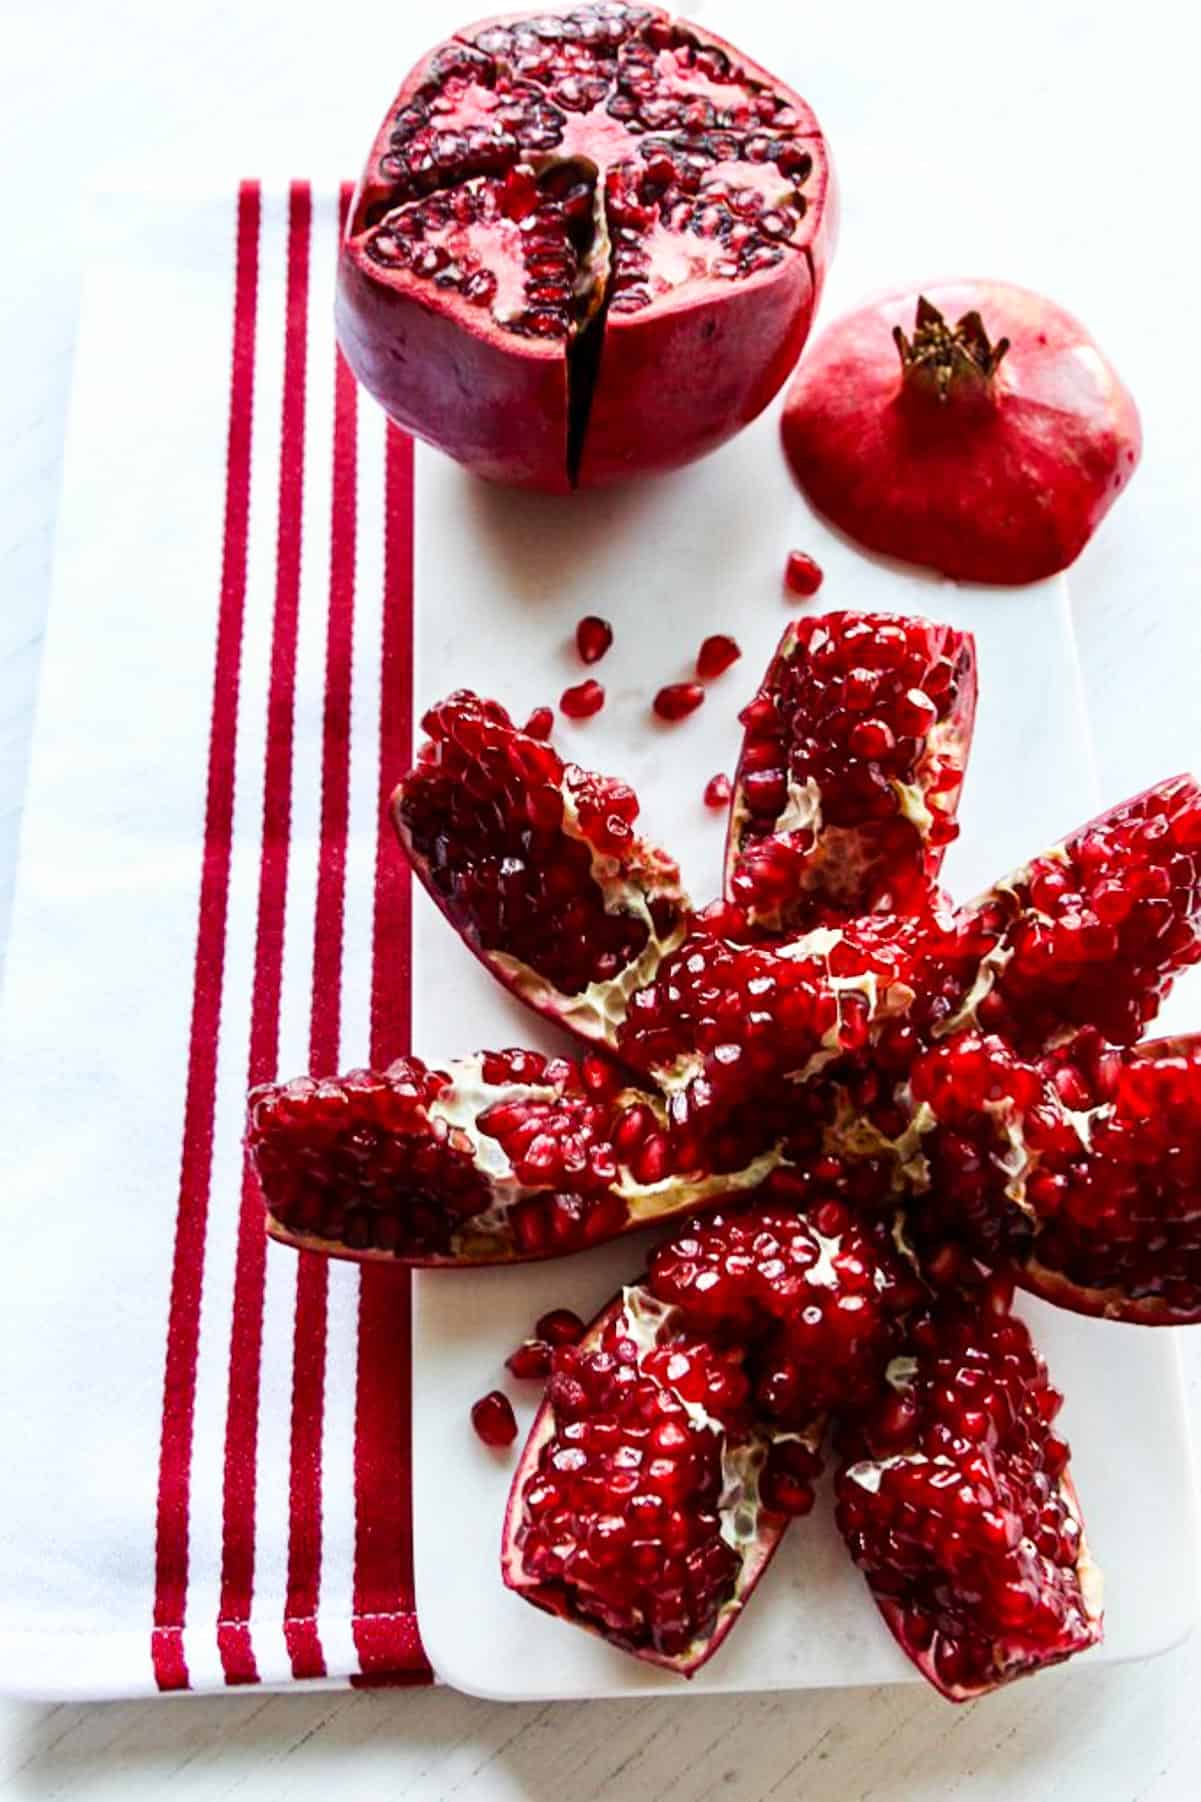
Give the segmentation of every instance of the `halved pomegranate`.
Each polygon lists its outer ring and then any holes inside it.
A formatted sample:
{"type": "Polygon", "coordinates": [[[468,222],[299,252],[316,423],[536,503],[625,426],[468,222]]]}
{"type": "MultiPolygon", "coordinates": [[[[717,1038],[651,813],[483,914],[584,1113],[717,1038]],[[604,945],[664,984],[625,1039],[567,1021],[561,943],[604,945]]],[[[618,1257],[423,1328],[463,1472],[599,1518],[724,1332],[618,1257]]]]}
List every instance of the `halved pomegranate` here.
{"type": "Polygon", "coordinates": [[[1005,282],[961,280],[887,293],[833,323],[812,347],[789,390],[783,416],[783,444],[797,479],[815,505],[858,543],[963,580],[1005,584],[1030,583],[1074,561],[1137,466],[1141,428],[1132,398],[1081,323],[1045,298],[1005,282]]]}
{"type": "Polygon", "coordinates": [[[719,1346],[683,1330],[673,1309],[640,1284],[626,1290],[599,1316],[580,1345],[555,1351],[551,1380],[513,1481],[504,1526],[500,1565],[506,1585],[541,1608],[586,1628],[640,1658],[690,1677],[712,1656],[735,1623],[777,1547],[791,1515],[809,1511],[820,1463],[821,1430],[775,1435],[753,1422],[742,1349],[719,1346]]]}
{"type": "Polygon", "coordinates": [[[715,35],[649,7],[599,0],[563,14],[512,14],[468,27],[425,57],[407,77],[376,138],[349,217],[340,270],[337,322],[341,346],[359,378],[397,422],[486,477],[557,491],[681,464],[717,446],[761,411],[782,383],[805,341],[832,246],[835,216],[827,154],[816,119],[801,98],[715,35]]]}
{"type": "Polygon", "coordinates": [[[270,1236],[294,1246],[358,1260],[384,1259],[409,1265],[482,1264],[540,1258],[575,1251],[646,1224],[757,1186],[780,1159],[777,1151],[715,1136],[699,1164],[696,1141],[674,1132],[659,1098],[624,1087],[621,1073],[595,1055],[578,1062],[521,1050],[487,1052],[433,1070],[416,1057],[401,1058],[384,1071],[357,1070],[341,1078],[304,1078],[252,1090],[248,1105],[247,1146],[263,1192],[270,1236]]]}
{"type": "Polygon", "coordinates": [[[912,1100],[923,1113],[924,1193],[914,1201],[914,1229],[929,1246],[955,1242],[985,1261],[1009,1265],[1023,1287],[1072,1310],[1150,1325],[1201,1321],[1201,1038],[1153,1040],[1128,1052],[1115,1052],[1087,1030],[1058,1049],[1040,1068],[1021,1061],[1001,1040],[968,1032],[956,1035],[918,1060],[911,1075],[912,1100]]]}
{"type": "Polygon", "coordinates": [[[929,904],[946,847],[958,833],[955,819],[970,746],[976,699],[975,646],[970,635],[915,617],[845,612],[797,619],[786,629],[759,691],[741,715],[745,730],[727,842],[726,892],[757,925],[783,931],[870,912],[915,913],[929,904]]]}
{"type": "Polygon", "coordinates": [[[939,1028],[943,1033],[973,1023],[1027,1052],[1049,1048],[1070,1028],[1095,1025],[1112,1044],[1132,1044],[1140,1037],[1179,971],[1201,959],[1201,787],[1191,776],[1177,776],[1115,806],[1002,881],[961,913],[948,966],[963,993],[939,1028]]]}
{"type": "Polygon", "coordinates": [[[965,1701],[1097,1644],[1102,1634],[1099,1572],[1090,1560],[1075,1492],[1068,1472],[1069,1448],[1051,1426],[1061,1403],[1025,1325],[1010,1312],[1012,1286],[995,1277],[977,1293],[946,1295],[911,1325],[907,1353],[890,1363],[875,1406],[841,1435],[842,1462],[836,1481],[838,1524],[891,1632],[925,1677],[949,1700],[965,1701]]]}
{"type": "Polygon", "coordinates": [[[683,940],[687,904],[674,860],[635,835],[638,799],[627,785],[563,762],[551,745],[520,730],[499,704],[462,690],[429,710],[422,723],[429,737],[391,799],[394,824],[413,869],[459,935],[499,980],[529,1005],[589,1041],[611,1042],[631,992],[652,978],[663,957],[683,940]]]}

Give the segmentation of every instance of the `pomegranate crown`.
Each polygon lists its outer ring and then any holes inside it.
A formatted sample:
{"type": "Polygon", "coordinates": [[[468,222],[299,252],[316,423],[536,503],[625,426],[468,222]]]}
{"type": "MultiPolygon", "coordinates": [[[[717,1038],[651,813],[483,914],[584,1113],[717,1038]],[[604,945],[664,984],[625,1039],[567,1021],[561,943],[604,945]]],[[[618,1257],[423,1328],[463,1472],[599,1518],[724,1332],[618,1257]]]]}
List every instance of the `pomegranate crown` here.
{"type": "Polygon", "coordinates": [[[993,375],[1010,347],[1006,336],[991,344],[978,310],[966,312],[952,328],[941,313],[924,295],[918,297],[913,336],[910,340],[900,326],[893,327],[893,337],[899,352],[906,389],[932,395],[943,404],[957,391],[979,391],[990,387],[993,375]]]}

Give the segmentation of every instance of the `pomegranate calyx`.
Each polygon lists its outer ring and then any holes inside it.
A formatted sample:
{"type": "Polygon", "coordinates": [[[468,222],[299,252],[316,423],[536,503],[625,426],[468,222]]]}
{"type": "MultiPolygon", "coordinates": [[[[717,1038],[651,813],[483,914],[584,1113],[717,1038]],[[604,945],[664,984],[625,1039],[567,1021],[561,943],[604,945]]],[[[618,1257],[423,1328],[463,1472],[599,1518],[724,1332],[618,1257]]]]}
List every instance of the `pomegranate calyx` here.
{"type": "Polygon", "coordinates": [[[952,328],[943,315],[924,295],[918,297],[913,338],[908,338],[900,325],[894,327],[892,335],[901,359],[904,392],[933,399],[942,406],[957,395],[977,397],[991,393],[993,376],[1011,345],[1007,336],[992,344],[977,309],[964,313],[952,328]]]}

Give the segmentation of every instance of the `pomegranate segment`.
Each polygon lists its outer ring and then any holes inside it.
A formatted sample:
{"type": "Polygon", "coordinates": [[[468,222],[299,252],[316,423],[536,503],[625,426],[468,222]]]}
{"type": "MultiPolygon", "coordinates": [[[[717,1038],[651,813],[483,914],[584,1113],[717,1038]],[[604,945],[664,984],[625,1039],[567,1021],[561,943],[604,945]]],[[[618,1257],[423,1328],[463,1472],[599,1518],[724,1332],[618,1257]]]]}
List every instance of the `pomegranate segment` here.
{"type": "Polygon", "coordinates": [[[783,443],[795,476],[813,504],[856,542],[962,580],[1010,585],[1043,579],[1074,561],[1134,471],[1141,451],[1141,428],[1132,398],[1081,323],[1048,300],[1009,283],[965,280],[888,293],[838,320],[815,342],[788,391],[783,417],[783,443]]]}
{"type": "Polygon", "coordinates": [[[486,476],[559,490],[689,461],[729,437],[766,405],[800,352],[817,299],[835,227],[828,164],[817,121],[802,100],[715,36],[653,9],[602,0],[562,15],[514,15],[470,27],[426,57],[407,78],[376,140],[349,221],[339,278],[338,336],[355,372],[395,420],[486,476]]]}
{"type": "Polygon", "coordinates": [[[739,1347],[720,1348],[681,1330],[672,1313],[645,1286],[627,1289],[599,1316],[580,1345],[555,1351],[549,1388],[515,1475],[506,1514],[500,1562],[506,1585],[536,1605],[592,1631],[637,1657],[690,1676],[713,1655],[733,1624],[779,1543],[790,1514],[808,1511],[819,1466],[818,1441],[791,1434],[774,1454],[770,1435],[753,1425],[747,1405],[749,1384],[739,1347]],[[763,1485],[773,1489],[773,1510],[764,1503],[763,1485]]]}
{"type": "Polygon", "coordinates": [[[975,649],[971,636],[918,618],[848,612],[803,618],[788,625],[758,693],[741,714],[746,731],[736,780],[727,850],[726,894],[746,910],[752,923],[775,930],[792,930],[828,918],[878,912],[917,913],[930,903],[946,846],[958,835],[955,820],[970,744],[976,700],[975,649]]]}
{"type": "Polygon", "coordinates": [[[686,904],[675,862],[636,835],[637,798],[627,785],[564,763],[550,745],[521,731],[498,704],[462,690],[428,711],[422,723],[429,736],[392,798],[393,822],[413,868],[453,927],[498,979],[536,1010],[591,1041],[610,1041],[633,990],[652,978],[662,958],[683,939],[686,904]]]}
{"type": "Polygon", "coordinates": [[[927,1192],[915,1201],[915,1227],[928,1243],[956,1242],[986,1261],[1009,1264],[1023,1286],[1064,1307],[1143,1324],[1184,1324],[1201,1320],[1201,1039],[1151,1041],[1127,1053],[1113,1052],[1088,1030],[1055,1052],[1040,1068],[1021,1061],[1000,1039],[964,1032],[946,1041],[914,1064],[911,1083],[914,1102],[926,1112],[927,1192]]]}
{"type": "Polygon", "coordinates": [[[479,1053],[435,1071],[414,1056],[398,1060],[385,1071],[357,1070],[343,1077],[260,1086],[249,1098],[247,1145],[264,1196],[269,1234],[296,1247],[359,1260],[387,1259],[408,1265],[479,1264],[538,1258],[576,1251],[642,1225],[758,1185],[779,1159],[774,1149],[755,1154],[733,1137],[709,1142],[701,1164],[695,1142],[674,1131],[659,1100],[622,1086],[622,1075],[600,1058],[550,1059],[530,1050],[479,1053]],[[726,1168],[722,1154],[744,1162],[726,1168]]]}
{"type": "Polygon", "coordinates": [[[1175,975],[1201,958],[1201,786],[1190,776],[1178,776],[1117,805],[1003,881],[961,913],[952,961],[963,995],[940,1030],[949,1031],[971,1023],[1002,1036],[1020,1051],[1037,1052],[1051,1046],[1070,1028],[1095,1025],[1112,1044],[1134,1044],[1154,1016],[1175,975]]]}
{"type": "Polygon", "coordinates": [[[1068,1472],[1069,1449],[1052,1425],[1061,1403],[1025,1325],[1010,1312],[1011,1289],[994,1277],[980,1293],[944,1297],[911,1325],[907,1352],[890,1364],[874,1406],[841,1435],[842,1460],[836,1482],[838,1524],[892,1633],[923,1675],[949,1700],[964,1701],[1079,1652],[1101,1640],[1100,1577],[1089,1557],[1076,1496],[1068,1472]]]}

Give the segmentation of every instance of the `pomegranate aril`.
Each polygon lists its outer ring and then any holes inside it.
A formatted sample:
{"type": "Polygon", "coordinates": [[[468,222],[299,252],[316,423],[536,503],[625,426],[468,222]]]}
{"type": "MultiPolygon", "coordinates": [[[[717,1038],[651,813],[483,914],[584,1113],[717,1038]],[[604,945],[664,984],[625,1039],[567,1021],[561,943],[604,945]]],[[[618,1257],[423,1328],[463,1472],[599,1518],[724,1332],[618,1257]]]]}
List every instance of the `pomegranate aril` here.
{"type": "Polygon", "coordinates": [[[704,690],[698,682],[681,682],[663,687],[655,694],[652,709],[661,720],[674,723],[696,710],[704,700],[704,690]]]}
{"type": "Polygon", "coordinates": [[[564,690],[559,703],[561,712],[570,719],[577,720],[591,717],[602,709],[606,695],[603,686],[593,678],[564,690]]]}
{"type": "Polygon", "coordinates": [[[800,551],[794,551],[789,554],[785,568],[785,584],[792,594],[808,597],[817,592],[823,582],[823,571],[812,557],[800,551]]]}
{"type": "Polygon", "coordinates": [[[514,1350],[506,1361],[506,1366],[514,1377],[524,1380],[543,1380],[550,1372],[553,1346],[542,1339],[538,1338],[525,1341],[514,1350]]]}
{"type": "Polygon", "coordinates": [[[722,772],[711,777],[704,790],[704,802],[706,806],[714,809],[727,807],[732,793],[730,778],[722,772]]]}
{"type": "Polygon", "coordinates": [[[471,1410],[472,1426],[482,1442],[492,1448],[502,1448],[511,1444],[517,1435],[517,1424],[511,1404],[502,1391],[492,1391],[474,1403],[471,1410]]]}
{"type": "Polygon", "coordinates": [[[554,719],[553,709],[546,705],[533,710],[527,720],[523,729],[526,734],[536,739],[544,741],[549,739],[553,731],[554,719]]]}
{"type": "Polygon", "coordinates": [[[592,664],[599,660],[610,648],[613,638],[612,624],[598,616],[586,616],[579,621],[576,630],[576,643],[579,656],[587,664],[592,664]]]}
{"type": "Polygon", "coordinates": [[[571,1310],[560,1308],[550,1311],[539,1318],[534,1329],[537,1337],[554,1347],[576,1344],[584,1333],[585,1323],[571,1310]]]}
{"type": "Polygon", "coordinates": [[[709,681],[719,676],[741,657],[741,651],[736,641],[727,635],[717,634],[708,637],[703,641],[697,655],[696,668],[697,676],[703,681],[709,681]]]}

